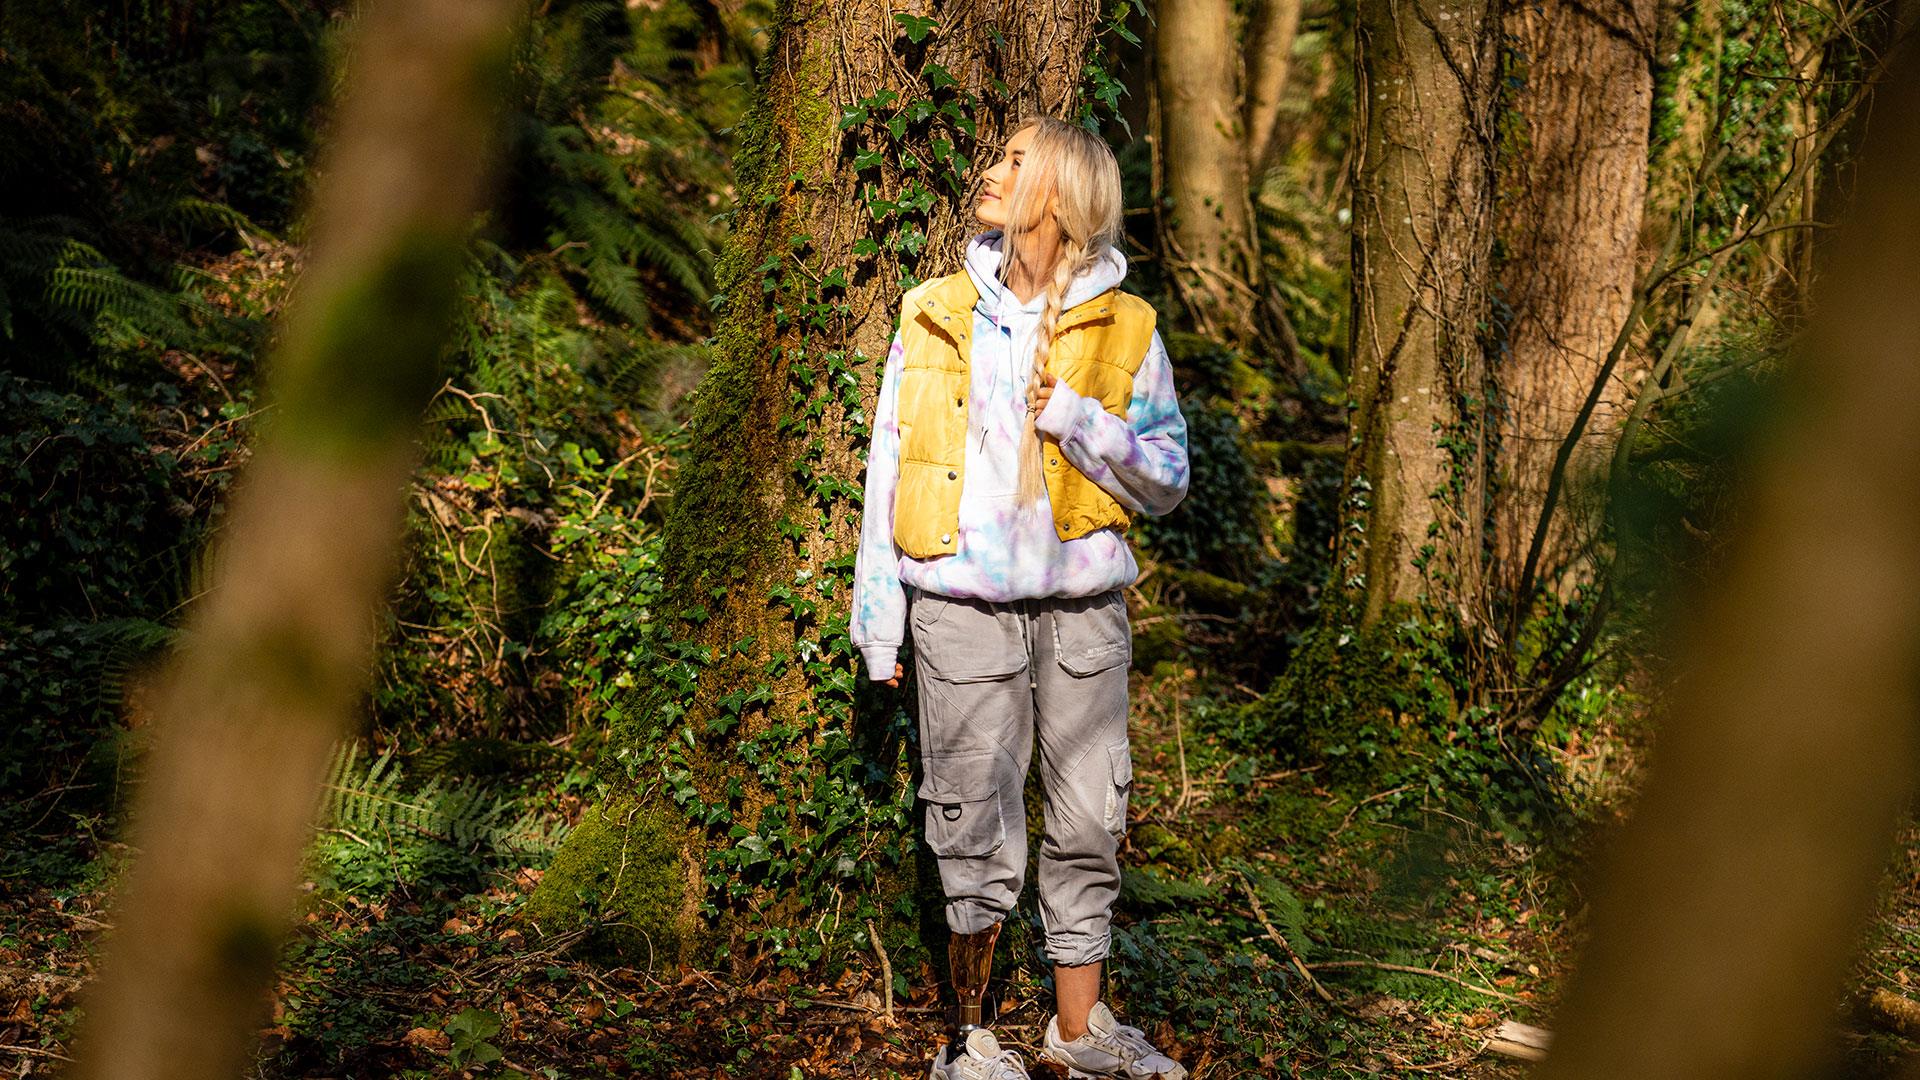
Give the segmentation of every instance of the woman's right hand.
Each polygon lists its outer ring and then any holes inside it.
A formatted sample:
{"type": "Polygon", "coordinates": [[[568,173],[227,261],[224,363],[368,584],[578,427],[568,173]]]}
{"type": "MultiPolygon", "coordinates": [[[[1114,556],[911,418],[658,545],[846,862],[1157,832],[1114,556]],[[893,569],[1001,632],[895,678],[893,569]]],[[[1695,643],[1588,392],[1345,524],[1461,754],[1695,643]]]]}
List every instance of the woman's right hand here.
{"type": "Polygon", "coordinates": [[[888,686],[897,688],[904,675],[904,668],[901,663],[896,662],[894,675],[891,679],[883,680],[883,684],[888,686]]]}

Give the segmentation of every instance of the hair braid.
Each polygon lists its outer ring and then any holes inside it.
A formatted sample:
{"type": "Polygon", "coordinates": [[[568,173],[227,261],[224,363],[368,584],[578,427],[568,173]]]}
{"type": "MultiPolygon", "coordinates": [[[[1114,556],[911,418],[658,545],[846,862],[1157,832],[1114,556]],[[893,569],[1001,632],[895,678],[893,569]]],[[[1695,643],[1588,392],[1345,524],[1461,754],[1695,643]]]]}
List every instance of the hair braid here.
{"type": "Polygon", "coordinates": [[[1118,166],[1110,147],[1091,131],[1055,118],[1042,117],[1019,126],[1016,130],[1037,129],[1027,149],[1025,164],[1007,200],[1006,255],[1001,265],[1004,278],[1018,262],[1026,270],[1046,274],[1045,300],[1037,326],[1027,386],[1029,407],[1020,438],[1017,498],[1022,506],[1037,506],[1046,492],[1042,439],[1036,425],[1038,411],[1031,407],[1050,359],[1068,293],[1076,279],[1093,267],[1119,241],[1122,199],[1118,166]],[[1052,258],[1050,268],[1042,260],[1052,258]]]}
{"type": "Polygon", "coordinates": [[[1064,237],[1045,295],[1044,305],[1036,328],[1035,343],[1026,391],[1029,406],[1023,428],[1019,452],[1021,465],[1019,474],[1018,499],[1022,506],[1036,505],[1044,489],[1043,450],[1037,426],[1038,410],[1033,407],[1035,396],[1041,385],[1041,375],[1046,369],[1067,293],[1073,282],[1091,263],[1089,247],[1074,238],[1064,237]]]}

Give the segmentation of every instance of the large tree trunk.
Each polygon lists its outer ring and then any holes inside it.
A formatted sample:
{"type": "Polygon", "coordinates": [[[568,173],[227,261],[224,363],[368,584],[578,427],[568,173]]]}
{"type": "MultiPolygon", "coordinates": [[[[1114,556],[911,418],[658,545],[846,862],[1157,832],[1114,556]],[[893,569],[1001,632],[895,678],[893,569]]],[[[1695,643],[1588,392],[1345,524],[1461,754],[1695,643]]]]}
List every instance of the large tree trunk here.
{"type": "MultiPolygon", "coordinates": [[[[1563,0],[1517,5],[1504,18],[1514,57],[1514,88],[1505,123],[1498,236],[1503,256],[1497,272],[1505,333],[1494,371],[1498,392],[1498,478],[1493,495],[1494,585],[1512,594],[1525,564],[1555,459],[1631,310],[1637,275],[1636,247],[1647,193],[1649,123],[1653,96],[1651,53],[1657,10],[1655,0],[1614,0],[1597,6],[1563,0]]],[[[1617,364],[1567,469],[1571,483],[1550,524],[1534,580],[1553,586],[1590,538],[1604,505],[1605,485],[1577,482],[1604,463],[1632,398],[1632,378],[1644,364],[1617,364]]]]}
{"type": "Polygon", "coordinates": [[[1169,276],[1200,333],[1257,353],[1272,354],[1274,345],[1261,333],[1262,277],[1252,209],[1247,129],[1242,109],[1242,52],[1231,0],[1177,0],[1157,5],[1154,38],[1156,91],[1159,98],[1159,153],[1165,185],[1161,243],[1169,276]]]}
{"type": "Polygon", "coordinates": [[[1358,527],[1341,530],[1341,577],[1364,590],[1363,617],[1372,621],[1391,605],[1427,597],[1476,619],[1485,503],[1486,438],[1481,420],[1488,384],[1481,330],[1488,308],[1493,152],[1492,116],[1499,27],[1486,0],[1360,0],[1356,28],[1356,153],[1354,163],[1351,361],[1351,432],[1345,507],[1358,527]]]}
{"type": "Polygon", "coordinates": [[[700,389],[665,531],[660,634],[639,690],[615,718],[604,760],[612,794],[584,817],[545,877],[528,913],[545,930],[611,919],[607,943],[660,962],[725,950],[737,963],[792,942],[802,926],[813,942],[842,937],[897,897],[912,861],[903,718],[892,698],[854,723],[856,660],[845,624],[866,429],[883,357],[897,321],[903,275],[950,271],[972,226],[970,167],[949,154],[992,155],[1017,117],[1069,108],[1100,15],[1097,0],[1004,6],[1002,17],[929,6],[789,0],[778,9],[756,104],[743,127],[736,173],[738,209],[717,274],[723,299],[714,365],[700,389]],[[960,179],[939,179],[949,163],[960,179]]]}
{"type": "Polygon", "coordinates": [[[385,0],[368,5],[315,201],[313,246],[269,370],[274,409],[218,541],[215,587],[196,609],[163,681],[147,782],[137,794],[132,839],[139,852],[119,900],[98,983],[88,994],[74,1077],[200,1080],[241,1075],[265,1015],[272,974],[293,916],[301,867],[330,751],[362,716],[374,646],[374,613],[390,589],[422,408],[436,383],[435,363],[455,321],[463,254],[474,217],[485,197],[516,4],[503,0],[385,0]]]}

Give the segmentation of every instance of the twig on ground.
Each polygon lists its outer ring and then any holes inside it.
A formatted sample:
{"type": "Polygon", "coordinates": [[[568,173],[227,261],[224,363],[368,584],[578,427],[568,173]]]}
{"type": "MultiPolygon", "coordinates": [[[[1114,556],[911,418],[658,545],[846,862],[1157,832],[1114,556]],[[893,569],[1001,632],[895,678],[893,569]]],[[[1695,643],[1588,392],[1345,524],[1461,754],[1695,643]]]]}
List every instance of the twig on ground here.
{"type": "Polygon", "coordinates": [[[1251,903],[1254,915],[1264,928],[1270,940],[1275,943],[1320,999],[1327,1004],[1333,1001],[1332,995],[1314,976],[1311,971],[1267,917],[1254,885],[1244,872],[1235,870],[1251,903]]]}
{"type": "Polygon", "coordinates": [[[1181,781],[1181,793],[1175,807],[1175,815],[1182,814],[1191,803],[1191,784],[1188,771],[1184,746],[1181,702],[1183,694],[1183,680],[1176,678],[1173,713],[1181,781]]]}
{"type": "Polygon", "coordinates": [[[1473,992],[1522,1005],[1532,1006],[1534,1003],[1497,990],[1471,983],[1450,974],[1432,969],[1369,960],[1320,961],[1309,966],[1312,970],[1371,969],[1426,976],[1448,981],[1473,992]]]}
{"type": "Polygon", "coordinates": [[[0,1045],[0,1051],[10,1052],[50,1058],[71,1063],[71,1058],[57,1052],[21,1045],[0,1045]]]}
{"type": "Polygon", "coordinates": [[[884,1010],[883,1015],[889,1025],[894,1024],[893,975],[890,960],[872,919],[867,919],[866,924],[881,965],[884,986],[883,995],[884,1010]]]}
{"type": "Polygon", "coordinates": [[[1359,810],[1370,804],[1410,790],[1411,785],[1404,785],[1374,794],[1356,803],[1348,812],[1343,819],[1342,823],[1328,834],[1330,839],[1345,830],[1353,821],[1359,810]]]}
{"type": "MultiPolygon", "coordinates": [[[[880,1009],[850,1001],[841,1001],[818,998],[809,1000],[803,1004],[790,999],[763,995],[740,995],[749,1000],[773,1004],[784,1004],[801,1011],[818,1008],[829,1008],[856,1011],[878,1016],[883,1014],[880,1009]]],[[[925,1007],[895,1006],[895,1012],[917,1014],[932,1014],[944,1012],[940,1007],[925,1007]]]]}

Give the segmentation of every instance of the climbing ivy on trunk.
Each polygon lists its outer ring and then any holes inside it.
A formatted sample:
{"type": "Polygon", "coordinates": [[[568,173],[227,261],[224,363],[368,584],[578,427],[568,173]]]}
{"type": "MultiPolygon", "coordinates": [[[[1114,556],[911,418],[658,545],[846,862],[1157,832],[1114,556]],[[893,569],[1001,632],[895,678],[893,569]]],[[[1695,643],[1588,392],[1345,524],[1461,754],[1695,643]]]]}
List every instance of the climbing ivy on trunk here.
{"type": "Polygon", "coordinates": [[[921,277],[951,271],[970,232],[974,166],[1027,114],[1065,114],[1112,81],[1087,61],[1099,30],[1134,8],[1127,0],[1103,15],[1097,0],[1069,0],[1050,13],[1014,8],[999,23],[976,12],[948,23],[937,3],[898,13],[884,4],[792,0],[779,6],[755,104],[741,130],[731,234],[719,263],[715,363],[696,394],[687,456],[675,478],[661,561],[664,591],[646,668],[614,716],[601,774],[608,791],[563,848],[528,910],[544,930],[595,923],[604,942],[642,961],[717,956],[808,964],[839,942],[864,949],[870,918],[910,934],[916,899],[910,755],[912,721],[900,696],[866,689],[846,630],[869,417],[903,289],[921,277]]]}

